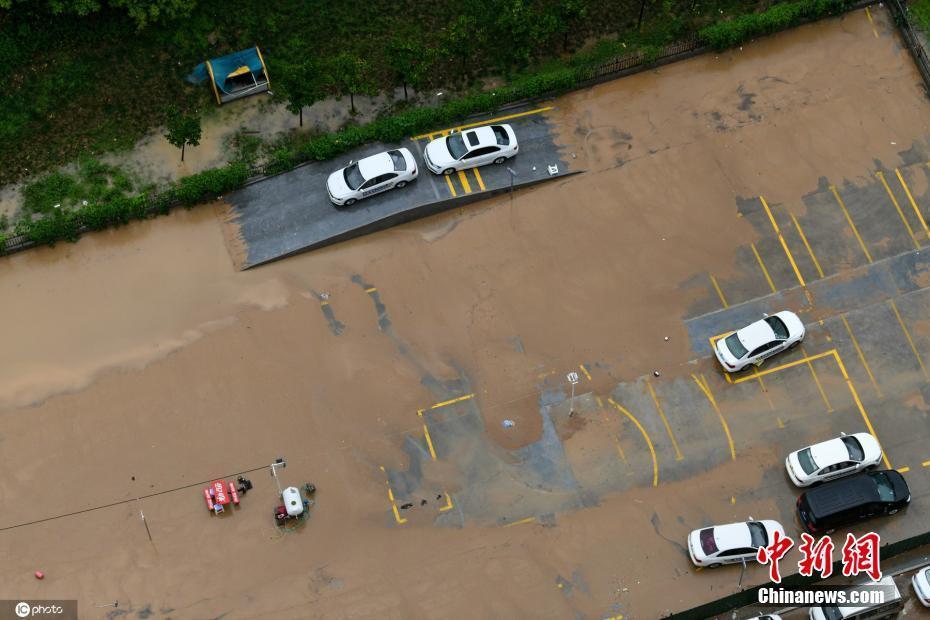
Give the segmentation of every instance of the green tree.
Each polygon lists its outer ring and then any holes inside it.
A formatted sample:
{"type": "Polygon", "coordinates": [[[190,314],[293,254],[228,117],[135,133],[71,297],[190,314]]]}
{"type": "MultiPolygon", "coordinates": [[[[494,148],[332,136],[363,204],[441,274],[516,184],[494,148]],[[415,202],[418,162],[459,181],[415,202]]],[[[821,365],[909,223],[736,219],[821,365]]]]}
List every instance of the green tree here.
{"type": "Polygon", "coordinates": [[[375,95],[378,89],[370,76],[367,62],[363,59],[350,53],[343,52],[331,59],[326,65],[326,79],[335,93],[341,96],[349,95],[350,101],[351,114],[357,113],[354,103],[354,95],[375,95]]]}
{"type": "Polygon", "coordinates": [[[289,111],[299,116],[299,125],[303,127],[303,108],[323,99],[326,97],[326,83],[324,69],[321,64],[309,55],[295,54],[297,60],[293,62],[280,61],[275,64],[275,70],[276,90],[282,90],[287,103],[286,107],[289,111]]]}
{"type": "Polygon", "coordinates": [[[525,0],[502,0],[495,11],[496,16],[493,27],[493,39],[499,41],[507,41],[506,45],[498,45],[491,48],[501,69],[507,74],[514,69],[527,65],[533,52],[542,47],[558,26],[555,16],[551,14],[540,14],[529,6],[525,0]]]}
{"type": "Polygon", "coordinates": [[[587,8],[585,3],[581,0],[559,0],[549,8],[555,20],[555,32],[562,35],[562,45],[563,51],[567,51],[570,33],[574,32],[579,24],[587,15],[587,8]]]}
{"type": "MultiPolygon", "coordinates": [[[[108,0],[108,6],[123,10],[133,19],[140,30],[151,23],[189,15],[196,4],[196,0],[108,0]]],[[[47,0],[46,6],[51,13],[57,15],[61,14],[83,16],[98,12],[103,8],[103,0],[47,0]]],[[[25,2],[29,0],[0,0],[0,8],[9,9],[15,4],[25,2]]]]}
{"type": "Polygon", "coordinates": [[[462,79],[466,76],[466,64],[469,57],[482,48],[482,44],[484,40],[484,31],[478,28],[478,21],[474,16],[467,14],[460,14],[453,19],[443,31],[441,42],[441,48],[444,55],[452,59],[457,59],[460,64],[460,70],[462,79]]]}
{"type": "Polygon", "coordinates": [[[167,130],[165,136],[169,143],[181,149],[181,161],[184,162],[185,145],[198,146],[202,134],[202,130],[199,116],[195,114],[188,114],[180,112],[178,109],[172,106],[169,110],[167,116],[167,130]]]}
{"type": "Polygon", "coordinates": [[[388,43],[388,63],[403,87],[405,100],[408,100],[408,85],[418,90],[422,87],[434,64],[434,55],[432,50],[423,44],[418,32],[403,34],[396,33],[388,43]]]}

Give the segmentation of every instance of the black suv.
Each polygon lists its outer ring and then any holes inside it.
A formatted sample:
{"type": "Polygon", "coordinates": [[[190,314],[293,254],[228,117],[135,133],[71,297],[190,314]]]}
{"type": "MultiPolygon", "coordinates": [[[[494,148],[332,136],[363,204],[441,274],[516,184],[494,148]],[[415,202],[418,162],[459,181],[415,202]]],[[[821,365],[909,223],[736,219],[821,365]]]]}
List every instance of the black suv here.
{"type": "Polygon", "coordinates": [[[812,534],[832,532],[837,527],[882,514],[893,514],[908,504],[911,498],[908,486],[904,478],[899,472],[892,470],[873,471],[833,481],[807,491],[800,496],[797,501],[798,514],[803,525],[812,534]]]}

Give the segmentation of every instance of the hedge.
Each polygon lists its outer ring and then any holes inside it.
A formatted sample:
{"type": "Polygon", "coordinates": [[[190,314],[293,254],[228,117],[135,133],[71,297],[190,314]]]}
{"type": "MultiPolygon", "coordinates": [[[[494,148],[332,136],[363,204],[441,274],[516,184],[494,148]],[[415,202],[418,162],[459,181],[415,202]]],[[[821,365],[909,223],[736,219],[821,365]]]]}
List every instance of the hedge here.
{"type": "MultiPolygon", "coordinates": [[[[243,163],[235,163],[182,178],[161,192],[128,198],[120,196],[73,210],[59,209],[46,217],[19,221],[14,232],[37,244],[52,244],[61,240],[75,241],[83,231],[101,229],[165,213],[176,203],[189,207],[242,187],[251,174],[270,175],[288,171],[304,162],[330,160],[350,150],[370,142],[396,143],[406,137],[452,123],[469,116],[494,110],[508,103],[558,94],[575,89],[594,75],[601,62],[573,66],[570,59],[553,69],[518,79],[510,84],[487,92],[474,92],[449,100],[436,107],[415,107],[377,119],[365,125],[350,125],[336,132],[310,137],[298,143],[280,145],[268,154],[266,165],[256,170],[243,163]]],[[[799,0],[775,5],[763,12],[743,15],[705,27],[698,32],[700,42],[719,50],[738,45],[754,37],[785,29],[807,21],[843,12],[854,4],[853,0],[799,0]]],[[[648,65],[658,58],[659,48],[651,46],[641,50],[641,64],[648,65]]],[[[0,253],[4,247],[6,239],[0,236],[0,253]]]]}

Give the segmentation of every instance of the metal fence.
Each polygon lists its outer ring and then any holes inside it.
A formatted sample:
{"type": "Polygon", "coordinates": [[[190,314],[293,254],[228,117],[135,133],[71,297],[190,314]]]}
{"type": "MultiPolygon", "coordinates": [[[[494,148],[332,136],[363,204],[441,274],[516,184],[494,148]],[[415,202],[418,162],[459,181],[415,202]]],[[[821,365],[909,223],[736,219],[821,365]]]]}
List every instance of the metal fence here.
{"type": "Polygon", "coordinates": [[[905,44],[911,53],[922,77],[929,96],[930,96],[930,60],[924,47],[921,42],[920,37],[910,18],[908,7],[899,0],[887,0],[887,5],[901,34],[905,44]]]}
{"type": "Polygon", "coordinates": [[[585,77],[585,82],[616,78],[635,69],[640,69],[657,64],[663,64],[679,57],[684,54],[692,54],[702,52],[704,48],[698,35],[694,33],[688,37],[665,46],[656,54],[645,53],[641,51],[614,59],[592,68],[589,75],[585,77]]]}

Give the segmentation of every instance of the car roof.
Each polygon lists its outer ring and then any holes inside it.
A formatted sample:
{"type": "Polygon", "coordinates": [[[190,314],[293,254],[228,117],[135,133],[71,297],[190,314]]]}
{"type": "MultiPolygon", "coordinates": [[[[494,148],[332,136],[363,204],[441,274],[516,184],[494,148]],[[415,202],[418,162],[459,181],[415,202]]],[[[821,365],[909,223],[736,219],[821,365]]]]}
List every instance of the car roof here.
{"type": "Polygon", "coordinates": [[[751,546],[751,538],[749,529],[746,523],[732,523],[727,525],[714,526],[714,538],[717,546],[721,551],[731,549],[749,547],[751,546]]]}
{"type": "Polygon", "coordinates": [[[775,336],[774,332],[770,325],[764,320],[759,320],[737,331],[738,338],[747,350],[751,352],[758,347],[774,340],[775,336]]]}
{"type": "Polygon", "coordinates": [[[849,453],[844,442],[838,437],[833,439],[810,446],[811,455],[818,468],[820,468],[849,460],[849,453]]]}
{"type": "Polygon", "coordinates": [[[868,474],[862,474],[836,480],[805,492],[808,504],[817,517],[821,517],[837,513],[854,506],[876,501],[880,499],[875,481],[870,478],[868,474]]]}
{"type": "Polygon", "coordinates": [[[394,167],[393,162],[390,156],[387,152],[382,152],[362,159],[357,162],[360,172],[365,179],[368,180],[379,175],[394,171],[394,167]]]}
{"type": "Polygon", "coordinates": [[[469,150],[473,149],[497,144],[495,136],[491,125],[476,128],[463,131],[462,133],[469,150]]]}

